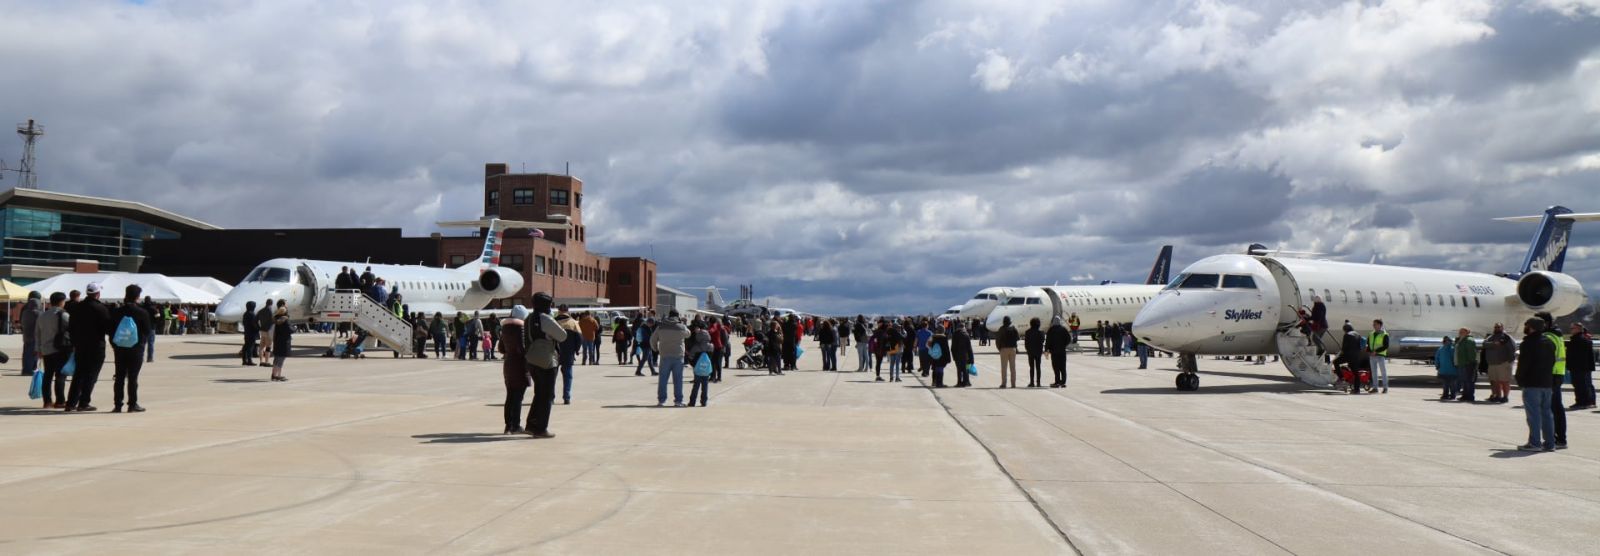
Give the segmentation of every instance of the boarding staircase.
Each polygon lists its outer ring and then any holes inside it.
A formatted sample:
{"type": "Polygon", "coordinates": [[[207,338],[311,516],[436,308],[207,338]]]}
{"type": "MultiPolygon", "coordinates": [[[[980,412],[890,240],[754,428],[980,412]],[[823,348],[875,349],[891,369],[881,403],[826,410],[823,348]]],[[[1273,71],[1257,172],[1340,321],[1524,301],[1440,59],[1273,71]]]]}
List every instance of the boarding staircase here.
{"type": "MultiPolygon", "coordinates": [[[[1320,388],[1333,388],[1339,383],[1339,377],[1333,366],[1317,353],[1317,346],[1293,323],[1279,325],[1276,337],[1279,354],[1284,365],[1292,374],[1306,384],[1320,388]]],[[[1336,342],[1331,349],[1338,349],[1336,342]]]]}
{"type": "Polygon", "coordinates": [[[403,356],[413,355],[413,327],[409,322],[397,316],[369,297],[355,290],[325,291],[313,308],[319,322],[352,323],[366,331],[368,335],[403,356]]]}

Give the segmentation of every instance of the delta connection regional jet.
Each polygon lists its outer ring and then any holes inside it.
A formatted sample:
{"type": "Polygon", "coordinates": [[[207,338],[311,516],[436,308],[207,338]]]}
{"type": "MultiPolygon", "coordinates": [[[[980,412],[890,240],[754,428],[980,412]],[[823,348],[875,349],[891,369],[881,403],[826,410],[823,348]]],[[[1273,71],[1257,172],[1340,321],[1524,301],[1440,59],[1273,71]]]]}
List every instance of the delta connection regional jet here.
{"type": "MultiPolygon", "coordinates": [[[[1324,299],[1329,327],[1336,330],[1347,320],[1362,334],[1369,333],[1374,320],[1381,319],[1393,339],[1390,358],[1431,358],[1441,339],[1464,327],[1481,337],[1501,322],[1513,331],[1538,311],[1564,317],[1588,303],[1588,297],[1578,280],[1562,272],[1572,223],[1600,220],[1600,213],[1576,213],[1556,205],[1540,216],[1505,218],[1501,221],[1542,223],[1518,272],[1510,275],[1288,258],[1253,250],[1249,255],[1216,255],[1193,263],[1141,310],[1133,321],[1135,336],[1150,345],[1180,354],[1179,366],[1187,374],[1194,373],[1197,355],[1251,355],[1277,353],[1295,376],[1310,385],[1329,388],[1338,378],[1298,329],[1298,307],[1312,304],[1313,295],[1324,299]]],[[[1338,350],[1338,332],[1323,337],[1328,350],[1338,350]]]]}

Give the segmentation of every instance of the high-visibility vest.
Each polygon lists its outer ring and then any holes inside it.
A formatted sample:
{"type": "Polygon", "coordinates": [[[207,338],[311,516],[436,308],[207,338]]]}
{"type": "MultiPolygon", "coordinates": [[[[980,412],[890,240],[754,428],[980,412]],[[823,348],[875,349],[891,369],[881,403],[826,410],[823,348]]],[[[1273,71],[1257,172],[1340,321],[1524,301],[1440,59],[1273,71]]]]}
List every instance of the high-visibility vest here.
{"type": "Polygon", "coordinates": [[[1387,357],[1387,351],[1388,335],[1386,331],[1376,330],[1369,335],[1368,342],[1369,348],[1373,349],[1373,355],[1383,357],[1387,357]],[[1378,348],[1382,345],[1382,349],[1378,348]]]}
{"type": "Polygon", "coordinates": [[[1566,350],[1565,345],[1560,336],[1552,332],[1547,331],[1544,336],[1551,341],[1554,346],[1555,360],[1553,367],[1553,375],[1562,376],[1566,375],[1566,350]]]}

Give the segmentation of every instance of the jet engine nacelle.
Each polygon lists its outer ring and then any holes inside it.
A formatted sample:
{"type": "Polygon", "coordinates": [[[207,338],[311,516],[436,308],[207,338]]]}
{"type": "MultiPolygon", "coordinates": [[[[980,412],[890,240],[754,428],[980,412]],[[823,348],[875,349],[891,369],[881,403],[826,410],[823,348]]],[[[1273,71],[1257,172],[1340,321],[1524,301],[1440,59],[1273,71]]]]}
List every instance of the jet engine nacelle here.
{"type": "Polygon", "coordinates": [[[499,267],[484,270],[475,284],[477,288],[497,298],[508,297],[521,290],[524,284],[523,278],[520,273],[508,268],[499,267]]]}
{"type": "Polygon", "coordinates": [[[1543,271],[1535,271],[1528,273],[1519,279],[1516,290],[1519,300],[1528,307],[1536,311],[1543,311],[1557,317],[1572,313],[1588,302],[1587,296],[1581,284],[1573,277],[1562,273],[1543,271]]]}

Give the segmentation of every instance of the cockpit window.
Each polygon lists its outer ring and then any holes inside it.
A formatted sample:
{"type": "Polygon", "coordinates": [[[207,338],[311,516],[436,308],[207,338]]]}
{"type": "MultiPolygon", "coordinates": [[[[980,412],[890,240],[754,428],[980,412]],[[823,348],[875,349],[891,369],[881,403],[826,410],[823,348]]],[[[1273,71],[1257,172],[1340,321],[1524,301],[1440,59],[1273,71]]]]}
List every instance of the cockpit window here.
{"type": "Polygon", "coordinates": [[[998,301],[1000,298],[999,299],[999,294],[988,294],[987,297],[988,300],[994,300],[998,301]]]}
{"type": "Polygon", "coordinates": [[[245,278],[241,280],[241,283],[259,281],[261,277],[265,272],[265,267],[257,267],[250,272],[245,278]]]}
{"type": "Polygon", "coordinates": [[[283,268],[267,268],[260,281],[270,282],[287,283],[291,281],[292,274],[290,270],[283,268]]]}
{"type": "Polygon", "coordinates": [[[1186,273],[1182,273],[1166,285],[1162,290],[1169,290],[1178,288],[1190,275],[1186,273]]]}
{"type": "Polygon", "coordinates": [[[986,294],[981,293],[976,295],[973,299],[976,300],[984,300],[988,299],[988,295],[986,294]]]}
{"type": "Polygon", "coordinates": [[[1227,275],[1223,277],[1222,288],[1250,289],[1258,289],[1252,276],[1246,275],[1227,275]]]}
{"type": "Polygon", "coordinates": [[[1034,297],[1026,298],[1026,305],[1041,305],[1042,303],[1041,298],[1034,297]]]}
{"type": "Polygon", "coordinates": [[[1181,289],[1211,289],[1217,287],[1219,276],[1215,274],[1191,274],[1184,278],[1178,287],[1181,289]]]}
{"type": "Polygon", "coordinates": [[[1018,297],[1012,297],[1006,301],[1006,305],[1010,306],[1013,305],[1022,305],[1026,302],[1026,298],[1018,297]]]}

